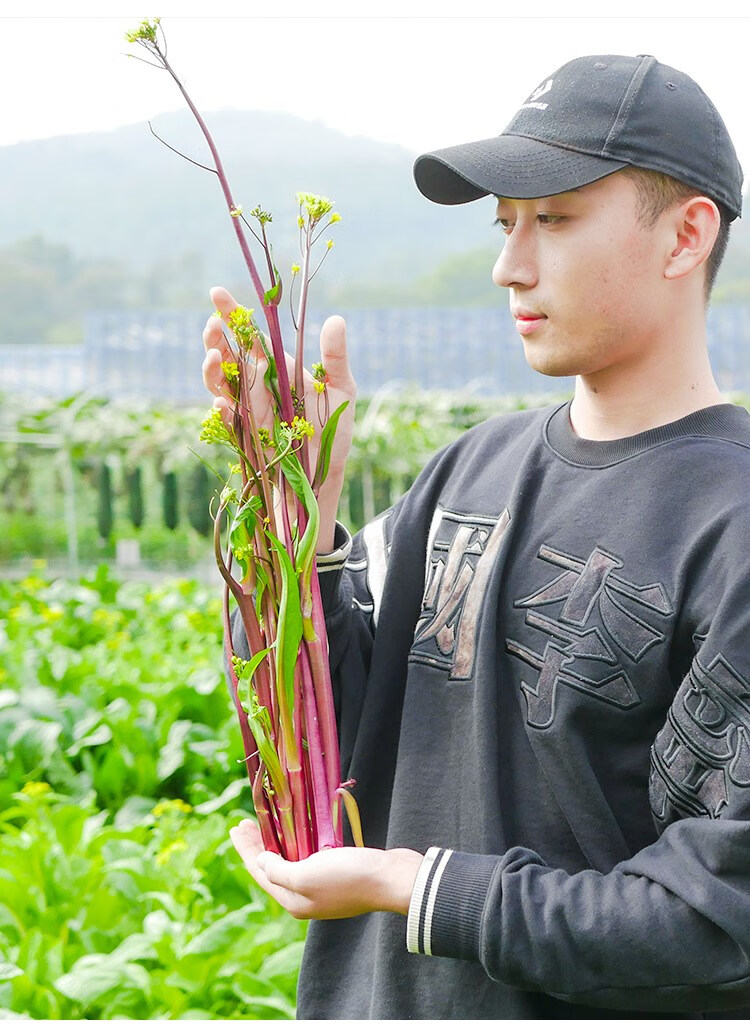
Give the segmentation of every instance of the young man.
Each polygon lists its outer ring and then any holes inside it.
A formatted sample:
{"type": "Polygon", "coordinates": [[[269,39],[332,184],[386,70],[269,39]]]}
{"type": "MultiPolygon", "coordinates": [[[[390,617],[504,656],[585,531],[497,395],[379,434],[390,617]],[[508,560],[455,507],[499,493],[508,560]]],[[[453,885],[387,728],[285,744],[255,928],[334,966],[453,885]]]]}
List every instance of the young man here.
{"type": "MultiPolygon", "coordinates": [[[[432,460],[404,499],[350,541],[333,520],[348,442],[344,433],[329,494],[321,498],[326,526],[319,566],[328,625],[345,777],[353,777],[369,848],[332,850],[293,864],[263,852],[255,826],[243,821],[232,840],[258,883],[298,917],[312,917],[299,988],[300,1018],[541,1018],[736,1015],[750,1003],[750,512],[750,415],[721,399],[706,357],[705,303],[731,220],[740,215],[742,174],[729,136],[714,106],[689,77],[648,57],[596,56],[572,61],[539,84],[501,136],[421,156],[414,167],[417,186],[429,199],[451,205],[494,194],[505,243],[492,277],[506,288],[528,362],[544,374],[577,376],[573,402],[499,417],[469,432],[432,460]]],[[[321,337],[323,359],[341,396],[354,396],[340,320],[328,320],[321,337]]],[[[218,394],[221,327],[216,319],[206,329],[205,383],[218,394]]],[[[217,306],[230,311],[234,299],[216,290],[217,306]]]]}

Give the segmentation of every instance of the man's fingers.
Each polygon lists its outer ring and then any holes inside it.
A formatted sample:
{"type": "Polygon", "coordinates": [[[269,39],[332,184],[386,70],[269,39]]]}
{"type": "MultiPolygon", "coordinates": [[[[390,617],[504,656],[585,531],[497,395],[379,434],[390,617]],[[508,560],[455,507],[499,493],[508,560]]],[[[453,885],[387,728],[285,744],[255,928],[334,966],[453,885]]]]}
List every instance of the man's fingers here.
{"type": "Polygon", "coordinates": [[[224,334],[222,319],[212,315],[207,321],[203,334],[203,340],[206,353],[202,366],[202,372],[204,384],[213,395],[225,395],[228,391],[228,385],[221,367],[221,362],[232,360],[232,353],[228,342],[224,334]]]}
{"type": "Polygon", "coordinates": [[[260,858],[259,867],[265,875],[270,883],[295,893],[296,871],[296,865],[286,861],[276,854],[271,852],[264,852],[260,858]]]}
{"type": "Polygon", "coordinates": [[[354,382],[348,360],[346,337],[346,322],[341,316],[329,316],[323,325],[320,336],[321,359],[329,379],[330,385],[349,392],[354,390],[354,382]]]}
{"type": "Polygon", "coordinates": [[[231,293],[224,288],[219,286],[211,288],[209,292],[212,303],[225,319],[234,309],[238,307],[238,303],[231,293]]]}
{"type": "Polygon", "coordinates": [[[224,359],[219,351],[215,349],[211,349],[204,360],[202,366],[202,373],[204,385],[210,392],[216,396],[225,396],[228,385],[225,376],[221,369],[221,364],[224,359]]]}
{"type": "Polygon", "coordinates": [[[219,410],[223,421],[228,429],[233,428],[234,408],[233,403],[222,397],[217,397],[213,403],[213,408],[219,410]]]}
{"type": "Polygon", "coordinates": [[[211,315],[208,319],[203,331],[203,342],[207,353],[214,349],[218,350],[223,356],[222,360],[229,360],[231,356],[231,351],[229,342],[224,332],[224,324],[221,318],[215,315],[211,315]]]}
{"type": "MultiPolygon", "coordinates": [[[[230,829],[230,837],[246,868],[258,885],[295,917],[301,919],[306,918],[307,900],[277,881],[266,873],[269,864],[278,876],[278,870],[272,861],[277,861],[282,867],[294,865],[285,861],[275,854],[263,852],[263,844],[259,829],[253,821],[245,820],[236,827],[230,829]],[[262,852],[262,863],[257,862],[262,852]]],[[[283,875],[278,881],[284,881],[283,875]]]]}

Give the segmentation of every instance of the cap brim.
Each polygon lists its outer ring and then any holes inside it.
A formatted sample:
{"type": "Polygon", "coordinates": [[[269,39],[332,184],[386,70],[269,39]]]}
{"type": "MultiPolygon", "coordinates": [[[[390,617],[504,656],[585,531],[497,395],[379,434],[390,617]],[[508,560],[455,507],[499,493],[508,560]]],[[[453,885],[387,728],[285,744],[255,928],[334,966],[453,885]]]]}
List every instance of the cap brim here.
{"type": "Polygon", "coordinates": [[[508,134],[439,150],[422,155],[416,159],[413,172],[417,187],[424,196],[437,203],[451,205],[467,203],[488,195],[519,199],[552,196],[593,182],[627,166],[625,162],[584,154],[526,137],[508,134]]]}

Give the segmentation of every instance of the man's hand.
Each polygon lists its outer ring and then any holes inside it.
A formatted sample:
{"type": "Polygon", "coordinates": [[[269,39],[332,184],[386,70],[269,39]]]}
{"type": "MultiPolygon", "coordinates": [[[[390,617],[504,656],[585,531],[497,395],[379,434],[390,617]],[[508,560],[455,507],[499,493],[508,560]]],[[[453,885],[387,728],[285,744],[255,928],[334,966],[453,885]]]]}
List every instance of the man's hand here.
{"type": "MultiPolygon", "coordinates": [[[[320,334],[321,360],[327,374],[329,415],[345,401],[349,403],[338,424],[330,459],[329,472],[318,498],[321,518],[318,551],[327,552],[333,549],[336,511],[344,479],[345,467],[353,438],[356,386],[349,366],[346,343],[346,324],[341,316],[331,316],[325,321],[320,334]]],[[[232,360],[223,327],[229,315],[239,304],[225,288],[215,287],[210,292],[211,299],[221,317],[211,315],[202,334],[206,353],[202,368],[204,384],[216,398],[214,404],[228,427],[232,422],[234,404],[227,381],[221,369],[221,362],[232,360]]],[[[272,407],[271,396],[263,381],[267,363],[259,348],[252,356],[258,361],[257,373],[250,394],[250,402],[257,424],[272,431],[272,407]]],[[[323,396],[315,390],[312,374],[305,370],[305,401],[306,417],[315,427],[315,435],[310,442],[310,456],[312,468],[315,464],[325,410],[323,396]]],[[[286,354],[290,382],[294,383],[294,359],[286,354]]]]}
{"type": "Polygon", "coordinates": [[[414,883],[423,858],[420,853],[407,849],[384,850],[348,847],[327,849],[298,862],[289,862],[274,853],[264,851],[259,829],[252,820],[244,820],[230,831],[230,837],[245,866],[261,888],[274,898],[293,916],[299,919],[333,919],[351,917],[378,910],[407,914],[414,883]]]}

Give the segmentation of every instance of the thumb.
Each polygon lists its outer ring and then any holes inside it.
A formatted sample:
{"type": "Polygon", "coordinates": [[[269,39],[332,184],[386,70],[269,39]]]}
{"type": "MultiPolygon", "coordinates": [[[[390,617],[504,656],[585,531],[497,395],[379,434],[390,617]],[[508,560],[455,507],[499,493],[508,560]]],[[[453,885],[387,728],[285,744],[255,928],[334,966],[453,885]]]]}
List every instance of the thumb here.
{"type": "Polygon", "coordinates": [[[321,358],[328,377],[330,385],[352,393],[354,389],[354,382],[348,360],[346,337],[346,323],[342,316],[329,316],[321,328],[320,339],[321,358]]]}

